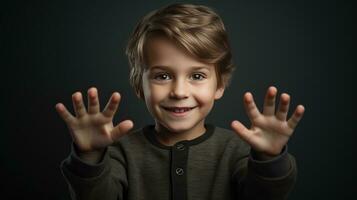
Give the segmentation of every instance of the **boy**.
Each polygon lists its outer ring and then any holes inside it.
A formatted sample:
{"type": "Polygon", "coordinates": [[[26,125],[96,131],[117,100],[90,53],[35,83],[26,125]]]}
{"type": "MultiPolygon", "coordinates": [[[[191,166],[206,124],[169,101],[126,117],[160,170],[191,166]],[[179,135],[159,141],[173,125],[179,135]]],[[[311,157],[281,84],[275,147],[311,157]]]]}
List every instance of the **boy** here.
{"type": "Polygon", "coordinates": [[[303,115],[304,107],[299,105],[290,119],[286,120],[290,98],[288,94],[281,94],[278,110],[275,112],[276,87],[270,87],[267,92],[262,114],[256,107],[252,94],[248,92],[244,96],[244,105],[252,124],[250,130],[236,120],[231,123],[232,131],[205,124],[205,118],[213,107],[214,101],[222,97],[233,70],[232,59],[226,32],[220,17],[208,7],[184,4],[173,4],[150,13],[143,18],[137,26],[132,35],[127,48],[127,53],[131,68],[130,81],[138,97],[145,101],[149,111],[155,120],[155,124],[128,133],[134,123],[128,119],[114,126],[112,120],[121,98],[119,93],[115,92],[102,112],[100,112],[97,89],[92,87],[88,91],[88,111],[84,105],[81,93],[77,92],[72,95],[75,117],[70,114],[63,104],[57,104],[56,109],[67,125],[73,139],[72,153],[60,166],[69,186],[72,199],[123,199],[180,200],[189,199],[193,200],[222,199],[286,199],[293,186],[296,176],[296,165],[293,157],[287,153],[287,142],[297,124],[303,115]]]}

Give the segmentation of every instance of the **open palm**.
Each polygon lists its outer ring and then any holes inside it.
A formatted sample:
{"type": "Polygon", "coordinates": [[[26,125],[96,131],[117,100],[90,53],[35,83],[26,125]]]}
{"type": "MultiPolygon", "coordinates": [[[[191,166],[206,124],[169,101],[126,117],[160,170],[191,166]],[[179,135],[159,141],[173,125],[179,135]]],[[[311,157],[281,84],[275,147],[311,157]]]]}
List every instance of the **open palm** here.
{"type": "Polygon", "coordinates": [[[282,93],[277,111],[275,111],[275,105],[277,90],[276,88],[272,86],[267,91],[264,103],[263,114],[259,111],[250,92],[245,93],[244,98],[244,105],[247,114],[251,122],[251,128],[249,129],[244,126],[241,122],[234,120],[231,125],[232,129],[256,151],[270,156],[274,156],[278,155],[293,133],[295,128],[302,117],[305,109],[302,105],[298,105],[291,117],[287,121],[287,114],[289,109],[290,97],[288,94],[282,93]]]}
{"type": "Polygon", "coordinates": [[[116,92],[112,94],[111,98],[101,113],[100,108],[97,90],[95,87],[88,90],[88,110],[86,110],[81,93],[77,92],[72,95],[72,100],[74,109],[76,116],[73,116],[61,102],[56,105],[56,110],[67,125],[74,142],[79,151],[83,153],[101,150],[111,144],[129,131],[134,126],[131,120],[125,120],[114,127],[112,121],[120,101],[120,94],[116,92]]]}

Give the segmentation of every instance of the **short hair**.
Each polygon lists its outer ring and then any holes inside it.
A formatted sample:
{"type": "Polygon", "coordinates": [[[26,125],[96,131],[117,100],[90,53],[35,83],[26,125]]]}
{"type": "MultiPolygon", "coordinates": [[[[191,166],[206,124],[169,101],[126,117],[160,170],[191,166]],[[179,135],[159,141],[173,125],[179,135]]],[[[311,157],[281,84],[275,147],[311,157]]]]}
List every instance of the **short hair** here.
{"type": "Polygon", "coordinates": [[[172,40],[195,58],[205,63],[212,64],[215,66],[215,70],[217,77],[217,87],[228,87],[234,67],[232,60],[232,55],[227,33],[222,20],[216,12],[207,6],[199,5],[177,3],[169,5],[159,9],[152,11],[143,17],[136,26],[129,39],[126,51],[128,57],[130,68],[130,84],[134,89],[139,98],[144,98],[142,86],[142,76],[146,67],[144,51],[147,40],[154,35],[163,35],[172,40]]]}

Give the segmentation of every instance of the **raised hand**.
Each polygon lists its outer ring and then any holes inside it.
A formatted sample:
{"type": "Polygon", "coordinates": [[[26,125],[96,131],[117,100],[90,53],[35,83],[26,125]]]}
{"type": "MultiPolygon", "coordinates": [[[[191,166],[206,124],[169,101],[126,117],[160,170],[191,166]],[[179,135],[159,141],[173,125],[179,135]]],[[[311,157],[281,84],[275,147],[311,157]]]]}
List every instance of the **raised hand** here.
{"type": "Polygon", "coordinates": [[[298,105],[291,117],[287,121],[287,114],[289,109],[290,97],[288,94],[284,93],[281,95],[279,105],[277,111],[275,111],[275,105],[277,90],[274,86],[268,88],[264,102],[263,113],[259,111],[250,92],[245,93],[243,101],[246,112],[251,122],[251,126],[250,129],[246,128],[241,122],[234,120],[231,124],[232,129],[256,151],[262,155],[273,156],[279,155],[282,149],[292,135],[295,128],[302,117],[305,109],[302,105],[298,105]]]}
{"type": "Polygon", "coordinates": [[[66,123],[73,140],[79,152],[84,154],[87,153],[103,151],[107,146],[111,144],[129,131],[133,126],[133,122],[129,120],[122,121],[114,127],[112,121],[119,104],[121,96],[118,92],[113,93],[105,108],[100,113],[100,106],[98,96],[97,88],[90,88],[88,91],[88,110],[86,110],[81,93],[77,92],[72,95],[72,100],[75,113],[75,117],[70,113],[62,103],[56,104],[56,109],[61,117],[66,123]]]}

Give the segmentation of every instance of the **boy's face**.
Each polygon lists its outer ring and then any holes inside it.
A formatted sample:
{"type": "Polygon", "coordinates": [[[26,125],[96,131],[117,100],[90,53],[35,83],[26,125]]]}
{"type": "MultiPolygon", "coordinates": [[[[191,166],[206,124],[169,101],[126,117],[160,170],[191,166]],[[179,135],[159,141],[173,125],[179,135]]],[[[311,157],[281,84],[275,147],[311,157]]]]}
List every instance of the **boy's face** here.
{"type": "Polygon", "coordinates": [[[215,100],[221,98],[225,88],[217,88],[217,79],[214,66],[209,64],[203,63],[192,57],[183,50],[178,47],[175,43],[163,37],[152,37],[147,43],[145,51],[147,68],[142,77],[144,98],[148,109],[151,114],[155,119],[157,131],[167,130],[173,133],[203,133],[205,129],[204,126],[204,120],[212,108],[215,100]]]}

